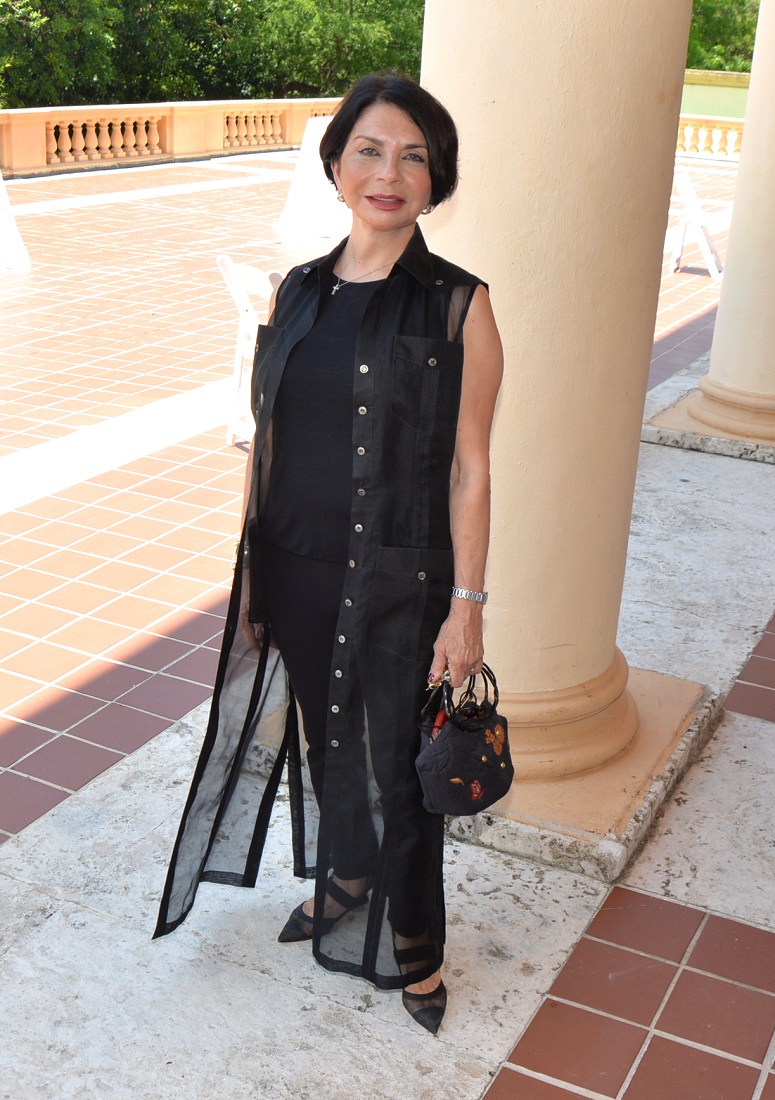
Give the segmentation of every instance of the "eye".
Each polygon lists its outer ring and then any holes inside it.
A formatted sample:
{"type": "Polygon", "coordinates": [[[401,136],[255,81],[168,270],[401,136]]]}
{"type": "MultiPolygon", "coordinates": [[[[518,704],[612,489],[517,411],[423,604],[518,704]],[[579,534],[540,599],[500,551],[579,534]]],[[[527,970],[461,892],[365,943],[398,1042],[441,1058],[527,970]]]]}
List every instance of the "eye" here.
{"type": "Polygon", "coordinates": [[[365,156],[378,156],[379,154],[375,148],[371,146],[365,146],[358,149],[359,154],[365,156]]]}
{"type": "Polygon", "coordinates": [[[421,165],[425,165],[427,161],[425,156],[419,153],[415,152],[411,152],[406,155],[405,159],[413,163],[421,165]]]}

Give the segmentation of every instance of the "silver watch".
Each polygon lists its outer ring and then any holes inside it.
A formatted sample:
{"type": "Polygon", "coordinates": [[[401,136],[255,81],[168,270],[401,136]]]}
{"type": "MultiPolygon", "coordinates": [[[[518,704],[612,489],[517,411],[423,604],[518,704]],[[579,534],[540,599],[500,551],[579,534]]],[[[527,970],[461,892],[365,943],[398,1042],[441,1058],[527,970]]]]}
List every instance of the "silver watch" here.
{"type": "Polygon", "coordinates": [[[487,603],[488,596],[487,592],[481,592],[453,586],[451,596],[479,603],[483,605],[487,603]]]}

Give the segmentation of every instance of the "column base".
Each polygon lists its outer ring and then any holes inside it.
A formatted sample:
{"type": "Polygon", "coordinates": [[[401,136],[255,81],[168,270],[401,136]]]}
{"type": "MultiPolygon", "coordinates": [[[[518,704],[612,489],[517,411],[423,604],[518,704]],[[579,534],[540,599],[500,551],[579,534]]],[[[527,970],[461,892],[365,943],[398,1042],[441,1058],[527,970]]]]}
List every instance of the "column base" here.
{"type": "Polygon", "coordinates": [[[550,779],[579,774],[598,767],[618,756],[631,742],[638,728],[637,707],[627,687],[629,669],[623,654],[617,648],[612,663],[601,675],[590,681],[555,691],[528,693],[501,693],[499,709],[509,721],[509,737],[517,780],[550,779]]]}
{"type": "Polygon", "coordinates": [[[477,816],[449,819],[448,832],[452,837],[605,881],[615,881],[644,842],[663,803],[709,739],[722,714],[718,698],[702,685],[654,672],[631,669],[628,685],[640,717],[638,735],[613,762],[583,774],[557,779],[536,779],[514,783],[508,795],[491,809],[477,816]]]}
{"type": "Polygon", "coordinates": [[[748,392],[719,382],[706,375],[699,383],[699,393],[695,393],[688,412],[699,422],[727,433],[739,434],[743,437],[755,437],[775,444],[775,395],[748,392]]]}
{"type": "Polygon", "coordinates": [[[641,441],[771,464],[775,463],[775,435],[766,435],[766,424],[754,421],[745,421],[741,418],[729,422],[735,426],[727,428],[719,426],[723,417],[715,417],[712,405],[710,416],[719,423],[711,425],[707,419],[699,419],[707,413],[704,392],[693,389],[671,405],[653,416],[642,426],[641,441]]]}

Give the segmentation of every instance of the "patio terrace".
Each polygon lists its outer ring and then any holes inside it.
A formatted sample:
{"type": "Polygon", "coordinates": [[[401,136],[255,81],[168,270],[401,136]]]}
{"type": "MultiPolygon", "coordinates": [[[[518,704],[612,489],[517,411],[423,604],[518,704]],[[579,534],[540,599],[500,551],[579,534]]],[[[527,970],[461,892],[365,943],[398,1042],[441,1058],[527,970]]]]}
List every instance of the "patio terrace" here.
{"type": "MultiPolygon", "coordinates": [[[[642,856],[613,890],[596,881],[457,843],[448,845],[450,1012],[436,1044],[412,1027],[395,998],[318,970],[306,952],[282,953],[273,941],[286,913],[305,893],[284,870],[284,806],[273,824],[267,867],[254,894],[206,886],[187,925],[152,948],[152,918],[213,680],[237,529],[246,446],[224,444],[236,314],[214,262],[219,253],[280,272],[302,257],[285,252],[273,234],[295,162],[294,152],[276,150],[214,160],[11,180],[7,188],[34,267],[25,277],[1,276],[0,553],[0,964],[6,972],[0,1002],[7,1029],[0,1092],[10,1097],[343,1097],[587,1100],[775,1100],[775,949],[771,868],[771,743],[775,713],[775,577],[767,549],[774,521],[762,508],[769,469],[730,459],[644,446],[623,628],[629,654],[646,667],[708,682],[727,697],[728,715],[699,765],[681,787],[642,856]],[[648,557],[698,596],[689,624],[670,588],[650,636],[644,626],[654,588],[648,557]],[[717,536],[687,542],[695,508],[721,519],[717,536]]],[[[655,388],[709,350],[719,291],[696,250],[686,251],[680,273],[669,273],[667,247],[649,385],[655,388]]],[[[686,160],[697,194],[715,220],[715,240],[723,259],[736,166],[686,160]]]]}

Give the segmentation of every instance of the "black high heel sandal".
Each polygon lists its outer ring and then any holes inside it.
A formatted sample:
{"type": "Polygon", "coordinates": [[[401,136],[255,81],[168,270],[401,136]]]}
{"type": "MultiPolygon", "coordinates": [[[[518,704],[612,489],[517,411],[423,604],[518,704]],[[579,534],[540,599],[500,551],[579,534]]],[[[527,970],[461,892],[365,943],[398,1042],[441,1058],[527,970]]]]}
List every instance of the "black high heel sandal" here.
{"type": "MultiPolygon", "coordinates": [[[[442,979],[434,990],[428,993],[413,993],[406,989],[402,989],[402,1004],[413,1019],[433,1035],[437,1034],[445,1014],[447,1003],[447,991],[442,979]]],[[[414,971],[421,972],[423,968],[413,964],[432,962],[428,943],[404,948],[394,947],[394,956],[403,976],[410,976],[414,971]]]]}
{"type": "MultiPolygon", "coordinates": [[[[335,882],[333,876],[329,876],[326,886],[326,894],[335,902],[344,908],[339,915],[321,918],[321,934],[325,935],[333,929],[339,920],[348,913],[368,903],[369,884],[361,895],[352,896],[335,882]]],[[[307,941],[313,937],[313,918],[304,912],[303,903],[294,909],[278,936],[278,942],[282,943],[307,941]]]]}

